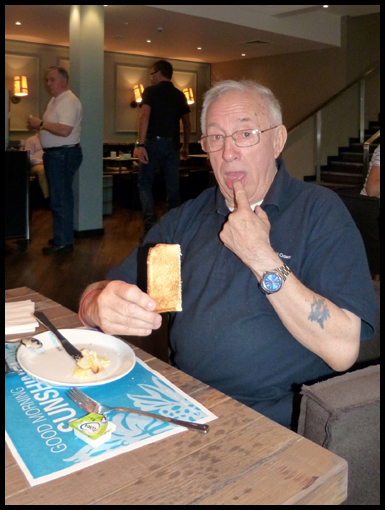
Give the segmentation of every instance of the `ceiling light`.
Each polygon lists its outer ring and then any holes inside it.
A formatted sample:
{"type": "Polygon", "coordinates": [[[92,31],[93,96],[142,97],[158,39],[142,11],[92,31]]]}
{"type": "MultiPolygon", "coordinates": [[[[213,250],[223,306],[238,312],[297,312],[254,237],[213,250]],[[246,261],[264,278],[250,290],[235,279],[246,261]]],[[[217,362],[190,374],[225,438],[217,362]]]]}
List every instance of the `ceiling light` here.
{"type": "Polygon", "coordinates": [[[21,25],[21,22],[18,21],[14,23],[17,25],[21,25]]]}
{"type": "Polygon", "coordinates": [[[145,42],[150,43],[151,43],[151,40],[148,40],[145,42]]]}
{"type": "Polygon", "coordinates": [[[242,56],[243,57],[245,57],[247,55],[243,53],[242,56]]]}
{"type": "Polygon", "coordinates": [[[201,50],[202,48],[201,47],[197,47],[197,50],[201,50]]]}
{"type": "Polygon", "coordinates": [[[329,7],[329,5],[323,5],[323,9],[324,7],[325,9],[329,7]]]}

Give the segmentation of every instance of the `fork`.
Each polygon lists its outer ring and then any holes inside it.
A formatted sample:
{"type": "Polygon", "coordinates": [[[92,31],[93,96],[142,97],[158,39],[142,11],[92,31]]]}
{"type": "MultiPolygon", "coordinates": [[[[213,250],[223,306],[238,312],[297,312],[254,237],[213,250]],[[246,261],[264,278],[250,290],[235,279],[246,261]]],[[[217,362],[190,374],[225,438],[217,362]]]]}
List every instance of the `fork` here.
{"type": "Polygon", "coordinates": [[[94,413],[106,415],[111,412],[127,412],[150,417],[155,419],[184,427],[194,431],[199,431],[206,434],[210,427],[206,424],[201,424],[179,420],[172,418],[143,411],[124,407],[112,407],[103,405],[89,397],[77,388],[71,388],[66,394],[80,407],[88,413],[94,413]]]}

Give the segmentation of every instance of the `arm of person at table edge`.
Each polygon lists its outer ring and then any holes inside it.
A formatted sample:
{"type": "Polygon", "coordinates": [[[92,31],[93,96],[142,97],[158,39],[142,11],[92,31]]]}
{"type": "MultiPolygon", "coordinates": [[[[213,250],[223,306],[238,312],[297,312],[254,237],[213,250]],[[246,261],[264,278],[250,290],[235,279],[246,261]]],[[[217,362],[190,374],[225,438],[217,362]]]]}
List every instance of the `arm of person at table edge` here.
{"type": "MultiPolygon", "coordinates": [[[[320,357],[333,369],[337,371],[345,371],[356,361],[359,350],[361,323],[361,319],[351,312],[339,307],[329,300],[306,287],[298,280],[294,274],[290,273],[281,289],[276,293],[266,296],[287,329],[302,345],[320,357]]],[[[282,266],[283,262],[271,247],[269,238],[270,224],[266,213],[258,206],[254,213],[250,208],[246,194],[241,183],[237,180],[234,184],[234,190],[238,207],[229,217],[220,235],[222,242],[240,258],[251,270],[260,283],[263,272],[273,270],[282,266]]]]}

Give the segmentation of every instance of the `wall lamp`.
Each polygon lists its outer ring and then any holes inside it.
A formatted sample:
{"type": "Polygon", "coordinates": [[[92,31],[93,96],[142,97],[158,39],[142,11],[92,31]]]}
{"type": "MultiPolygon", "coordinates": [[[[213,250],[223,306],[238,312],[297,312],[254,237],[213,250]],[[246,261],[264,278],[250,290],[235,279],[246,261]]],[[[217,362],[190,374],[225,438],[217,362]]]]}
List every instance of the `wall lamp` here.
{"type": "Polygon", "coordinates": [[[14,79],[14,86],[13,95],[11,99],[11,103],[18,104],[20,101],[21,97],[29,95],[28,94],[28,85],[26,76],[15,76],[14,79]]]}
{"type": "Polygon", "coordinates": [[[144,90],[144,86],[142,84],[138,84],[134,86],[134,94],[133,99],[130,104],[131,107],[134,108],[138,106],[138,105],[141,106],[142,98],[142,94],[144,90]]]}
{"type": "Polygon", "coordinates": [[[187,100],[187,103],[190,105],[195,103],[194,98],[192,88],[185,88],[184,90],[183,88],[183,93],[184,93],[187,100]]]}

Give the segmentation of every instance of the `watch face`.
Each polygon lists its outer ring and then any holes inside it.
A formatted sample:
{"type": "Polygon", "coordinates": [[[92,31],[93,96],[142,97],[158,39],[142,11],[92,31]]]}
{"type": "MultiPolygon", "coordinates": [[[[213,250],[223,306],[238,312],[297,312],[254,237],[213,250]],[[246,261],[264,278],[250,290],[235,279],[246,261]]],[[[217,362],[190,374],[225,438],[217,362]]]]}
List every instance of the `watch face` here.
{"type": "Polygon", "coordinates": [[[264,286],[268,292],[274,292],[280,289],[282,284],[282,278],[278,276],[278,275],[274,273],[270,273],[265,276],[263,281],[264,285],[264,286]]]}

